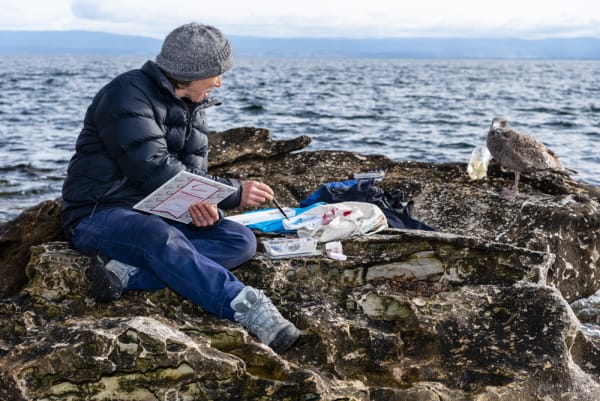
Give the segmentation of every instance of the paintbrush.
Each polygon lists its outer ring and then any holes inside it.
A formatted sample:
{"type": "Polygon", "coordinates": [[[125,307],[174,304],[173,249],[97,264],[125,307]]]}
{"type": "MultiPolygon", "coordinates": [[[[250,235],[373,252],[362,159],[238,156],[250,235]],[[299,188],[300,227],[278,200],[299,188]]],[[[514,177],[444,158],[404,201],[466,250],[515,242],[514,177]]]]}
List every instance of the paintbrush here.
{"type": "MultiPolygon", "coordinates": [[[[282,207],[276,199],[274,196],[272,199],[272,201],[279,211],[285,218],[289,220],[289,218],[285,212],[284,211],[282,207]]],[[[257,181],[262,183],[263,182],[262,179],[258,178],[256,178],[257,181]]]]}
{"type": "Polygon", "coordinates": [[[285,218],[289,220],[289,218],[279,203],[274,196],[272,199],[272,201],[280,212],[285,218]]]}

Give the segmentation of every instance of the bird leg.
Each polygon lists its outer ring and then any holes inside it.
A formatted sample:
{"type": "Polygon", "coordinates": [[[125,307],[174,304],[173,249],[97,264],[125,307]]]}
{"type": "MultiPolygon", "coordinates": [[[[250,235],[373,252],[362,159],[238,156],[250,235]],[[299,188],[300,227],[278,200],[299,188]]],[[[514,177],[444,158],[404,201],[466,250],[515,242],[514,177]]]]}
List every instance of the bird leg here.
{"type": "Polygon", "coordinates": [[[513,189],[513,192],[515,196],[517,195],[519,191],[518,190],[518,185],[520,178],[520,172],[516,171],[515,172],[515,181],[513,189]]]}
{"type": "Polygon", "coordinates": [[[515,176],[515,180],[514,185],[512,189],[503,189],[501,193],[501,196],[503,199],[510,200],[514,199],[518,194],[519,193],[518,189],[518,185],[520,178],[520,173],[517,171],[514,172],[515,176]]]}

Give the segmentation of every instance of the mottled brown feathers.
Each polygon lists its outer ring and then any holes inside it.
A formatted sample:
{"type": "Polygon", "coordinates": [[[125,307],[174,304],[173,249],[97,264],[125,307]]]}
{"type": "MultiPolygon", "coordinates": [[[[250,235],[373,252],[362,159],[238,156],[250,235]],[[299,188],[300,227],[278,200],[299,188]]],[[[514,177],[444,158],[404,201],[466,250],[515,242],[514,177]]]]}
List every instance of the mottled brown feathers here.
{"type": "Polygon", "coordinates": [[[487,141],[487,146],[494,159],[503,167],[515,172],[515,184],[514,191],[517,192],[520,173],[556,172],[565,175],[577,174],[572,170],[564,167],[558,156],[541,142],[532,136],[520,133],[514,130],[510,125],[505,117],[500,116],[493,119],[492,124],[488,132],[487,141]]]}

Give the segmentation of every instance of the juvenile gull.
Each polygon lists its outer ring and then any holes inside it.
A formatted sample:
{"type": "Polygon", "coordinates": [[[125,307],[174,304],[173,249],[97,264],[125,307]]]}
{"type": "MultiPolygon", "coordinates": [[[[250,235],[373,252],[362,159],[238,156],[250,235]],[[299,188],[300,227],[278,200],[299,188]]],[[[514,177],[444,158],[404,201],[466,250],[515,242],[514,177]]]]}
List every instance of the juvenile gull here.
{"type": "Polygon", "coordinates": [[[527,173],[550,172],[566,175],[576,174],[576,172],[563,166],[557,155],[543,144],[532,136],[520,133],[514,130],[509,124],[508,120],[504,116],[494,117],[487,138],[487,146],[494,159],[503,167],[514,172],[515,176],[515,181],[514,186],[510,194],[514,197],[518,192],[518,184],[521,173],[527,173]]]}

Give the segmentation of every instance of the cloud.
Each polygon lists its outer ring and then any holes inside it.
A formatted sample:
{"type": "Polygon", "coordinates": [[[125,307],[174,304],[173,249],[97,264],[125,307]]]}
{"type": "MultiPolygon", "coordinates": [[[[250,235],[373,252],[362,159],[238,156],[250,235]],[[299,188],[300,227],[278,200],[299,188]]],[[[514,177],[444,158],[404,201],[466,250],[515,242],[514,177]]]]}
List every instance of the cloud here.
{"type": "Polygon", "coordinates": [[[217,26],[230,35],[276,36],[283,37],[361,37],[452,36],[467,37],[472,36],[537,38],[541,37],[584,36],[600,37],[600,4],[586,0],[504,0],[500,3],[491,3],[478,0],[421,0],[414,2],[382,0],[306,0],[287,2],[276,0],[226,0],[207,2],[192,0],[159,1],[155,0],[23,0],[0,0],[0,29],[28,27],[39,29],[84,29],[144,35],[161,38],[176,26],[192,21],[207,23],[217,26]]]}
{"type": "Polygon", "coordinates": [[[60,29],[60,27],[67,25],[73,20],[70,10],[71,0],[57,0],[50,2],[42,0],[15,1],[7,0],[2,0],[0,3],[0,29],[8,30],[13,29],[17,30],[28,29],[34,30],[43,27],[46,29],[60,29]]]}

